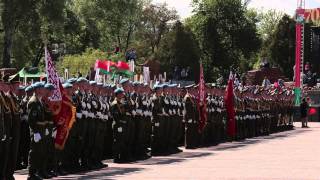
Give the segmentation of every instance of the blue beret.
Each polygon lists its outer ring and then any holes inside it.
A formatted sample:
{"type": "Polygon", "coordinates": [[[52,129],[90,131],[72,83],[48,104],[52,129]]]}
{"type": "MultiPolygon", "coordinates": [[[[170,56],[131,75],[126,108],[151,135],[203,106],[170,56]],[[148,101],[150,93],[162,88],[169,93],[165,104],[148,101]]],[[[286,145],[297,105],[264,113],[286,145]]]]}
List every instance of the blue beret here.
{"type": "Polygon", "coordinates": [[[71,84],[75,83],[76,81],[77,83],[77,79],[75,78],[70,78],[72,79],[68,79],[67,82],[71,84]]]}
{"type": "Polygon", "coordinates": [[[177,84],[172,84],[168,85],[170,88],[178,87],[177,86],[177,84]]]}
{"type": "Polygon", "coordinates": [[[20,85],[18,89],[21,90],[25,90],[26,88],[27,87],[23,86],[20,85]]]}
{"type": "Polygon", "coordinates": [[[65,83],[62,85],[64,89],[72,88],[73,86],[73,85],[67,82],[68,83],[65,83]]]}
{"type": "Polygon", "coordinates": [[[127,78],[120,80],[120,82],[118,83],[123,84],[129,81],[129,79],[125,79],[127,78]]]}
{"type": "Polygon", "coordinates": [[[170,86],[167,84],[162,84],[161,88],[162,86],[162,88],[166,88],[170,86]]]}
{"type": "Polygon", "coordinates": [[[33,85],[29,86],[25,88],[25,92],[30,92],[34,90],[33,86],[31,86],[33,85]]]}
{"type": "Polygon", "coordinates": [[[154,91],[155,90],[162,88],[162,85],[160,84],[155,84],[153,87],[154,91]]]}
{"type": "Polygon", "coordinates": [[[90,81],[89,84],[92,85],[96,85],[96,81],[90,81]]]}
{"type": "Polygon", "coordinates": [[[44,88],[50,90],[54,90],[55,88],[53,84],[49,83],[45,84],[44,88]]]}
{"type": "Polygon", "coordinates": [[[111,84],[110,87],[111,88],[116,88],[116,85],[115,84],[111,84]]]}
{"type": "Polygon", "coordinates": [[[122,88],[118,88],[114,90],[114,92],[116,95],[124,92],[124,90],[122,88]]]}
{"type": "Polygon", "coordinates": [[[45,87],[44,86],[44,83],[41,82],[37,82],[32,85],[34,89],[41,88],[45,87]]]}
{"type": "Polygon", "coordinates": [[[88,80],[86,78],[82,77],[81,76],[78,80],[77,78],[77,82],[88,82],[88,80]]]}

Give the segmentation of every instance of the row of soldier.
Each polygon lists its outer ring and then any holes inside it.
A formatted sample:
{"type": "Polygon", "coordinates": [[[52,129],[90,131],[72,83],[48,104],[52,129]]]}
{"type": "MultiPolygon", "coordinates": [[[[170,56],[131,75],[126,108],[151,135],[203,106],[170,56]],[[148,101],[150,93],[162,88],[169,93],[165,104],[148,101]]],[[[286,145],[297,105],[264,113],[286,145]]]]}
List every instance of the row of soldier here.
{"type": "MultiPolygon", "coordinates": [[[[105,167],[101,160],[113,158],[115,163],[124,163],[148,158],[152,155],[166,155],[181,152],[178,146],[184,146],[190,149],[217,144],[229,140],[236,140],[263,135],[290,128],[292,124],[292,95],[287,93],[279,93],[275,95],[266,90],[253,91],[249,89],[235,90],[236,100],[235,108],[237,113],[236,120],[237,133],[236,137],[228,137],[226,131],[227,127],[226,112],[224,105],[224,88],[207,85],[207,109],[208,117],[206,125],[203,131],[199,132],[199,113],[197,105],[198,87],[193,85],[181,88],[171,84],[157,84],[151,89],[148,85],[130,81],[126,79],[121,80],[118,85],[105,85],[81,78],[77,79],[70,79],[63,85],[67,96],[69,96],[77,110],[76,121],[70,131],[65,147],[62,151],[55,149],[53,141],[56,135],[56,126],[53,121],[53,112],[49,111],[51,105],[48,98],[54,89],[52,85],[39,82],[26,87],[19,87],[18,82],[2,87],[12,87],[7,89],[3,88],[1,92],[10,92],[11,96],[3,93],[4,97],[15,97],[17,110],[16,115],[10,113],[19,120],[21,124],[11,124],[12,132],[6,131],[3,137],[10,134],[12,141],[20,141],[19,152],[16,158],[18,168],[29,167],[29,179],[41,179],[78,171],[105,167]]],[[[5,179],[12,179],[13,170],[8,171],[6,167],[13,159],[1,163],[1,177],[5,179]]],[[[10,157],[3,154],[13,151],[6,151],[1,140],[1,157],[10,157]]],[[[12,142],[7,142],[14,146],[18,152],[18,146],[12,142]]]]}

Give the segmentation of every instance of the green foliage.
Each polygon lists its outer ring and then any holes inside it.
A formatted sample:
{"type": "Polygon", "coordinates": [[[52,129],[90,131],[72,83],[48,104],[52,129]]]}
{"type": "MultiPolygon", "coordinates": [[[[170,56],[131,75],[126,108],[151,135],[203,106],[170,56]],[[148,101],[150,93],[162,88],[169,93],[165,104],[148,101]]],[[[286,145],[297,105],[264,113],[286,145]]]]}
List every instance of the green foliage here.
{"type": "Polygon", "coordinates": [[[277,26],[276,30],[275,30],[268,41],[269,43],[265,51],[266,52],[267,52],[266,56],[269,61],[273,64],[281,68],[281,69],[284,73],[286,77],[292,77],[293,75],[293,67],[295,63],[295,21],[287,15],[284,15],[277,26]]]}
{"type": "Polygon", "coordinates": [[[124,61],[124,56],[121,54],[111,54],[103,51],[90,48],[89,49],[85,49],[87,50],[81,54],[71,55],[64,56],[62,61],[59,61],[57,65],[59,73],[63,73],[65,68],[69,69],[69,73],[72,75],[76,75],[77,72],[79,72],[83,74],[83,75],[87,74],[91,66],[93,68],[97,59],[102,60],[111,60],[115,62],[120,61],[124,61]]]}
{"type": "MultiPolygon", "coordinates": [[[[247,61],[259,50],[261,43],[257,30],[255,16],[249,16],[247,13],[247,9],[246,4],[243,4],[241,0],[201,0],[193,2],[196,9],[194,16],[188,20],[188,24],[194,32],[199,40],[202,53],[201,56],[202,61],[205,65],[205,70],[209,81],[213,81],[213,77],[216,77],[218,72],[226,76],[229,73],[230,67],[234,69],[239,66],[241,61],[247,61]]],[[[240,70],[244,72],[244,69],[240,70]]]]}
{"type": "Polygon", "coordinates": [[[200,51],[197,42],[195,39],[194,35],[189,28],[185,27],[182,23],[178,21],[173,28],[173,30],[166,34],[160,44],[160,47],[156,54],[156,59],[160,59],[160,62],[164,69],[167,69],[168,75],[170,77],[172,77],[172,71],[175,66],[182,68],[186,68],[189,66],[191,69],[191,76],[197,81],[199,72],[199,67],[200,51]]]}

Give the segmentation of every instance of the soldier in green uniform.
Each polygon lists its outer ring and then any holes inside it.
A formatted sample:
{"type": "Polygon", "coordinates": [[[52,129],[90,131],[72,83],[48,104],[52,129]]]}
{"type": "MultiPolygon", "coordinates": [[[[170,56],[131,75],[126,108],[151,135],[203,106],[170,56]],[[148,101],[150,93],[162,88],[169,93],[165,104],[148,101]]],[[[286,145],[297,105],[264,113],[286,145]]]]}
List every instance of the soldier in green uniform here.
{"type": "MultiPolygon", "coordinates": [[[[0,164],[0,179],[4,179],[5,173],[5,167],[6,165],[4,160],[6,153],[5,155],[6,138],[7,136],[5,126],[5,120],[2,115],[3,115],[4,112],[3,107],[4,109],[4,104],[2,103],[5,103],[3,96],[2,98],[2,93],[0,95],[0,111],[1,115],[0,120],[0,155],[1,159],[0,164]]],[[[1,84],[2,86],[2,81],[1,84]]],[[[2,87],[1,90],[2,91],[2,87]]]]}
{"type": "MultiPolygon", "coordinates": [[[[69,132],[68,138],[65,145],[64,152],[64,169],[69,172],[72,173],[76,172],[80,170],[79,155],[79,148],[78,146],[80,142],[79,141],[79,130],[78,115],[73,125],[69,132]]],[[[77,108],[77,101],[78,99],[76,97],[75,90],[78,88],[76,83],[78,79],[74,78],[70,78],[72,79],[67,80],[65,84],[64,85],[65,87],[68,83],[69,84],[73,86],[65,88],[67,89],[71,89],[72,93],[71,97],[70,98],[72,101],[73,105],[77,108]]]]}
{"type": "Polygon", "coordinates": [[[186,89],[187,91],[185,96],[184,97],[184,119],[186,123],[185,143],[185,147],[188,149],[194,149],[198,147],[197,136],[198,127],[196,123],[196,116],[195,109],[196,104],[195,104],[194,100],[188,90],[193,87],[192,84],[191,86],[187,86],[186,89]]]}
{"type": "Polygon", "coordinates": [[[133,89],[131,82],[127,79],[123,79],[120,81],[120,85],[121,85],[123,90],[124,90],[123,106],[125,114],[126,123],[125,128],[126,131],[123,133],[126,135],[125,140],[127,145],[126,156],[127,161],[132,161],[134,160],[134,156],[137,144],[135,143],[136,139],[136,127],[138,123],[138,118],[137,116],[133,117],[132,110],[135,109],[139,110],[139,116],[143,115],[142,114],[142,111],[139,106],[139,102],[135,102],[138,100],[135,96],[135,99],[131,99],[131,93],[133,89]]]}
{"type": "Polygon", "coordinates": [[[106,167],[106,165],[102,163],[103,157],[104,136],[104,135],[106,131],[106,123],[105,118],[103,115],[103,103],[101,99],[102,93],[102,88],[103,84],[98,82],[94,89],[95,97],[93,102],[92,103],[94,110],[95,108],[95,112],[94,117],[95,115],[96,131],[94,141],[94,147],[92,155],[93,160],[93,164],[95,168],[101,168],[106,167]]]}
{"type": "Polygon", "coordinates": [[[151,98],[152,102],[152,130],[153,128],[152,135],[152,142],[151,147],[152,151],[152,155],[160,155],[164,153],[163,144],[162,133],[161,129],[162,123],[161,125],[161,120],[164,115],[164,110],[162,107],[161,94],[162,96],[162,85],[156,84],[155,84],[153,88],[154,92],[155,91],[151,98]]]}
{"type": "Polygon", "coordinates": [[[8,86],[8,91],[6,95],[7,102],[10,109],[12,121],[11,140],[9,158],[8,165],[6,173],[6,180],[10,180],[14,179],[13,175],[16,168],[17,159],[18,157],[18,153],[20,141],[20,133],[21,125],[20,110],[19,103],[17,95],[19,92],[19,83],[18,79],[14,78],[13,79],[9,79],[7,86],[8,86]]]}
{"type": "Polygon", "coordinates": [[[0,102],[1,106],[1,119],[0,124],[1,122],[0,128],[1,128],[0,132],[1,137],[0,144],[0,155],[1,159],[0,164],[0,178],[2,179],[6,179],[6,176],[8,168],[8,164],[10,160],[9,158],[10,152],[10,148],[12,137],[11,138],[12,132],[11,133],[12,127],[12,122],[10,108],[7,101],[5,93],[6,92],[8,91],[8,85],[3,82],[1,82],[0,102]]]}
{"type": "Polygon", "coordinates": [[[43,169],[43,158],[44,160],[46,155],[44,151],[45,150],[43,150],[46,145],[43,139],[45,135],[45,129],[46,124],[44,116],[44,108],[42,100],[42,95],[43,97],[42,91],[39,89],[43,86],[42,83],[35,83],[33,87],[35,88],[35,92],[31,98],[30,99],[27,105],[28,113],[28,121],[30,128],[30,137],[31,139],[29,157],[29,174],[28,179],[38,179],[47,178],[45,177],[41,177],[41,172],[43,169]]]}
{"type": "Polygon", "coordinates": [[[54,141],[55,135],[54,133],[55,127],[53,119],[53,116],[50,98],[52,95],[53,90],[55,89],[53,84],[49,83],[48,83],[44,85],[44,89],[45,89],[43,98],[44,114],[44,118],[46,123],[45,128],[45,135],[43,139],[45,146],[43,147],[44,149],[45,156],[43,160],[42,160],[44,163],[44,167],[42,171],[42,174],[47,174],[47,177],[53,177],[57,176],[56,168],[56,161],[55,150],[54,141]]]}
{"type": "Polygon", "coordinates": [[[27,86],[25,89],[25,94],[22,98],[20,102],[20,106],[21,110],[20,109],[21,115],[21,132],[19,150],[19,157],[18,162],[19,162],[22,169],[27,168],[28,164],[28,157],[30,145],[30,131],[28,121],[27,103],[32,96],[33,92],[33,87],[31,86],[27,86]]]}
{"type": "Polygon", "coordinates": [[[124,91],[122,88],[118,88],[114,91],[116,99],[112,102],[111,107],[111,111],[114,123],[113,122],[114,142],[113,146],[114,150],[114,162],[117,163],[123,163],[128,161],[127,152],[128,146],[127,141],[128,137],[127,126],[128,123],[126,115],[125,106],[127,105],[124,98],[124,91]]]}

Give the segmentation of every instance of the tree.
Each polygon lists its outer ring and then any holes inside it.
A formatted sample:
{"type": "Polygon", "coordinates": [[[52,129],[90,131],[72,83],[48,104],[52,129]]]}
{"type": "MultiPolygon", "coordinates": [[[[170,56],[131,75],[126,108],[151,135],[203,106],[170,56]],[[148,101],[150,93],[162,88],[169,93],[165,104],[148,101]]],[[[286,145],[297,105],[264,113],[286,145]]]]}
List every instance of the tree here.
{"type": "MultiPolygon", "coordinates": [[[[164,36],[162,41],[159,46],[159,49],[156,54],[156,58],[161,60],[160,62],[164,69],[171,69],[176,66],[178,66],[181,68],[186,68],[190,66],[193,80],[198,80],[199,72],[199,68],[200,50],[194,35],[190,29],[186,27],[179,21],[177,21],[174,26],[172,30],[164,36]]],[[[168,75],[172,77],[172,71],[168,71],[168,75]]]]}
{"type": "Polygon", "coordinates": [[[244,3],[240,0],[200,0],[198,1],[194,1],[195,11],[195,15],[188,19],[188,24],[197,36],[201,49],[201,58],[205,65],[205,73],[209,76],[209,80],[212,80],[219,72],[225,75],[229,74],[230,67],[235,68],[239,66],[241,60],[246,61],[256,54],[259,49],[261,44],[261,40],[257,31],[255,16],[248,16],[246,3],[244,3]]]}
{"type": "MultiPolygon", "coordinates": [[[[19,49],[15,48],[13,45],[15,44],[14,40],[17,39],[22,40],[23,37],[20,35],[26,35],[24,40],[29,43],[24,44],[27,45],[33,40],[37,40],[43,48],[43,42],[48,42],[51,40],[56,38],[58,34],[63,34],[61,33],[56,33],[62,28],[60,28],[63,21],[64,13],[65,0],[59,0],[51,1],[41,0],[37,1],[31,0],[2,0],[1,2],[3,6],[2,15],[1,17],[2,21],[4,34],[3,37],[3,67],[10,67],[13,60],[18,61],[14,56],[12,57],[13,52],[18,53],[26,53],[19,49]],[[40,32],[38,35],[34,34],[35,31],[40,32]],[[42,38],[39,42],[39,35],[42,38]]],[[[20,49],[22,44],[15,43],[20,49]]],[[[21,57],[20,54],[15,57],[21,57]]]]}
{"type": "Polygon", "coordinates": [[[140,31],[139,33],[140,37],[146,41],[147,45],[146,47],[150,47],[152,53],[154,53],[157,47],[159,49],[159,45],[162,39],[163,35],[169,31],[169,23],[172,23],[178,19],[177,11],[173,9],[169,9],[165,3],[163,4],[149,4],[144,8],[139,30],[140,31]]]}
{"type": "Polygon", "coordinates": [[[270,57],[271,63],[272,63],[279,66],[284,73],[286,77],[292,77],[293,75],[293,67],[295,63],[295,21],[287,15],[284,15],[280,21],[276,29],[272,35],[271,38],[269,46],[268,45],[267,50],[270,54],[269,59],[270,57]]]}
{"type": "Polygon", "coordinates": [[[259,19],[258,28],[258,33],[262,36],[263,40],[265,40],[269,38],[274,32],[277,28],[278,24],[284,15],[284,13],[280,11],[274,10],[276,9],[272,9],[265,12],[260,13],[257,15],[259,19]]]}
{"type": "Polygon", "coordinates": [[[3,67],[10,67],[11,65],[11,58],[13,42],[14,37],[16,29],[18,28],[19,24],[25,20],[26,20],[28,13],[27,13],[23,11],[27,9],[31,6],[32,2],[31,0],[2,0],[1,2],[3,7],[1,19],[2,19],[3,29],[4,33],[3,40],[4,45],[3,46],[3,67]]]}

